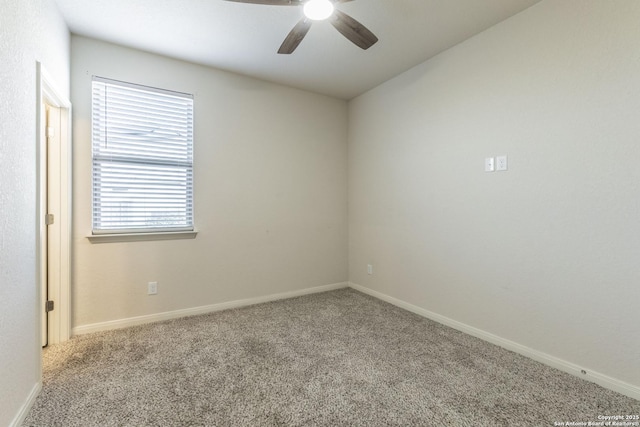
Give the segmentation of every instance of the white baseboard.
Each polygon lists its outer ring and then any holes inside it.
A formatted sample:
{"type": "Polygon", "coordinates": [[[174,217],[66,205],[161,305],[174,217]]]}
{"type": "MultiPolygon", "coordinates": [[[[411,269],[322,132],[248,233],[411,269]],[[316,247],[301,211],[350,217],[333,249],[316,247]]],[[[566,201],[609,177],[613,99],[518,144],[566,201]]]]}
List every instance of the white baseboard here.
{"type": "Polygon", "coordinates": [[[134,317],[73,327],[72,335],[81,335],[96,332],[117,329],[144,324],[190,316],[203,314],[230,309],[301,296],[316,293],[324,292],[348,287],[348,282],[344,282],[334,284],[281,293],[246,299],[238,300],[216,304],[166,312],[134,317]]]}
{"type": "Polygon", "coordinates": [[[42,383],[38,381],[33,387],[27,398],[21,407],[19,411],[9,425],[9,427],[20,427],[23,423],[28,414],[35,402],[42,388],[42,383]]]}
{"type": "Polygon", "coordinates": [[[640,387],[625,382],[598,372],[591,371],[572,363],[536,350],[468,325],[427,310],[371,289],[350,282],[349,287],[419,315],[504,348],[549,366],[597,384],[603,387],[635,399],[640,400],[640,387]]]}

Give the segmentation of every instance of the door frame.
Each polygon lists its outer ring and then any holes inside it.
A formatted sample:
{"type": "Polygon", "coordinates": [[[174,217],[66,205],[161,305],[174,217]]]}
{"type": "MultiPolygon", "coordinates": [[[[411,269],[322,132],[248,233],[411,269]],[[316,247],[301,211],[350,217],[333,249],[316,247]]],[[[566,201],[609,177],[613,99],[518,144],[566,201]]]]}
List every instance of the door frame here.
{"type": "Polygon", "coordinates": [[[47,188],[46,184],[47,140],[44,129],[46,125],[46,108],[45,103],[60,109],[60,137],[59,178],[59,199],[55,202],[59,207],[55,220],[59,227],[55,228],[59,233],[55,256],[49,257],[49,262],[56,262],[56,279],[58,286],[50,290],[49,299],[54,301],[54,310],[49,313],[48,343],[53,344],[68,340],[70,336],[71,308],[70,304],[71,260],[71,210],[72,193],[71,168],[72,164],[71,113],[71,103],[59,90],[40,62],[36,62],[36,176],[36,189],[37,193],[36,206],[36,275],[38,284],[37,299],[39,330],[38,343],[41,347],[42,327],[45,314],[42,304],[44,298],[42,291],[48,272],[42,270],[47,268],[47,226],[45,222],[47,211],[47,188]]]}

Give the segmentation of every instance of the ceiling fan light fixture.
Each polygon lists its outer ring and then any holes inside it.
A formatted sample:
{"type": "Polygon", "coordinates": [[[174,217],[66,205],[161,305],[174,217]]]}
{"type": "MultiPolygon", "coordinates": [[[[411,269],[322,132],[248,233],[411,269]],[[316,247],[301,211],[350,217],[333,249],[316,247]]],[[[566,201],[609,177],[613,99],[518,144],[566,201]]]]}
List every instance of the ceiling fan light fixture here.
{"type": "Polygon", "coordinates": [[[333,3],[329,0],[310,0],[304,4],[304,12],[305,16],[309,19],[318,21],[327,19],[332,15],[334,11],[334,7],[333,3]]]}

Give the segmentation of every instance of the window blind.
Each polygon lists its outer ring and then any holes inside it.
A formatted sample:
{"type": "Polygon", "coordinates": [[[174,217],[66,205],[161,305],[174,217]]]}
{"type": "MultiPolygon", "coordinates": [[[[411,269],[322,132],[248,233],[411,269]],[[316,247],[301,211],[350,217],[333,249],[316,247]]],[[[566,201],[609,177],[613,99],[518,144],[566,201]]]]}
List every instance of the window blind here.
{"type": "Polygon", "coordinates": [[[193,97],[190,95],[94,77],[92,83],[93,230],[93,234],[116,233],[138,233],[164,231],[193,231],[193,97]]]}

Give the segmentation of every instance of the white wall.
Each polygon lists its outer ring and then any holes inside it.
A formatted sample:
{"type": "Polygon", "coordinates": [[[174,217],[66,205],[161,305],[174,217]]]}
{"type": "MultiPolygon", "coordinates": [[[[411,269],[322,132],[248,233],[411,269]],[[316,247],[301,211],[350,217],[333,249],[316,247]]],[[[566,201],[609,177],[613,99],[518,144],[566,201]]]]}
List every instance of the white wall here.
{"type": "Polygon", "coordinates": [[[69,96],[69,33],[52,0],[3,0],[0,16],[0,218],[0,426],[8,426],[24,407],[30,395],[40,381],[39,321],[36,276],[36,233],[36,61],[40,61],[57,84],[62,94],[69,96]]]}
{"type": "Polygon", "coordinates": [[[74,216],[73,325],[79,326],[286,292],[347,281],[347,102],[81,37],[72,36],[72,101],[74,106],[74,216]],[[91,232],[90,86],[93,75],[195,94],[195,136],[195,216],[198,233],[196,240],[91,244],[86,238],[91,232]],[[158,295],[149,297],[146,293],[148,281],[158,281],[158,295]]]}
{"type": "Polygon", "coordinates": [[[349,275],[352,282],[454,320],[632,385],[640,386],[640,309],[640,270],[638,260],[640,252],[640,54],[640,1],[546,0],[351,101],[349,109],[349,275]],[[484,173],[484,157],[508,154],[509,172],[484,173]],[[373,276],[365,272],[369,262],[375,267],[373,276]]]}

